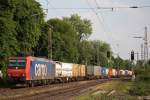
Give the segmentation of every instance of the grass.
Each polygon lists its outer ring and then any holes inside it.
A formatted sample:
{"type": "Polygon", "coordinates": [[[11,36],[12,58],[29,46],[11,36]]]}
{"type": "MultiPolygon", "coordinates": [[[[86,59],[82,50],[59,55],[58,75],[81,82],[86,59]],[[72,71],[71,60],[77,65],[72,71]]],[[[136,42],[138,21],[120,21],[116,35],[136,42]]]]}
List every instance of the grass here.
{"type": "Polygon", "coordinates": [[[136,97],[126,96],[109,96],[102,94],[98,94],[100,95],[89,95],[77,97],[76,100],[137,100],[137,98],[136,97]]]}
{"type": "Polygon", "coordinates": [[[101,84],[95,87],[98,89],[96,89],[97,91],[91,91],[90,93],[74,98],[77,100],[137,100],[137,97],[131,96],[129,94],[129,89],[131,88],[132,84],[132,82],[128,81],[109,81],[109,82],[101,84]],[[115,92],[115,93],[109,96],[107,96],[113,89],[115,92]],[[93,94],[98,91],[105,91],[107,92],[105,93],[101,93],[93,94]]]}

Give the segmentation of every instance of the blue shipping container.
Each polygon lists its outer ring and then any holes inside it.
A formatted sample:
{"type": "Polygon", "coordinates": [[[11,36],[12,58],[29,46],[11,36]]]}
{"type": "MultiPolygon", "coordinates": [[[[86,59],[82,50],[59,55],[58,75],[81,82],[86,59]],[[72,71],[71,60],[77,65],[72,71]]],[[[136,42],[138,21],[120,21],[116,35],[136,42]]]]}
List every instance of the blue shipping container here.
{"type": "Polygon", "coordinates": [[[106,76],[106,69],[108,68],[105,67],[101,67],[101,74],[102,76],[106,76]]]}
{"type": "Polygon", "coordinates": [[[53,62],[45,60],[46,61],[39,59],[34,59],[32,60],[30,66],[31,64],[30,69],[30,80],[34,80],[49,79],[53,79],[55,77],[56,67],[55,69],[55,64],[53,62]]]}

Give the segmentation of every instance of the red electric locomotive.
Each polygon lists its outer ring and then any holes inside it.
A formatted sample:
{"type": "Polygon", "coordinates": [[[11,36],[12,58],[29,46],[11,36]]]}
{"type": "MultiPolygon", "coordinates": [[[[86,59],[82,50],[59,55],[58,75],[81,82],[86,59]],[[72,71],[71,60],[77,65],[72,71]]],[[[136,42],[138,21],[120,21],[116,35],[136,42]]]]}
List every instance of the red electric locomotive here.
{"type": "Polygon", "coordinates": [[[7,70],[8,80],[11,82],[24,82],[24,81],[29,79],[28,72],[29,74],[29,69],[28,71],[30,63],[29,58],[30,57],[10,57],[9,60],[9,62],[7,70]]]}

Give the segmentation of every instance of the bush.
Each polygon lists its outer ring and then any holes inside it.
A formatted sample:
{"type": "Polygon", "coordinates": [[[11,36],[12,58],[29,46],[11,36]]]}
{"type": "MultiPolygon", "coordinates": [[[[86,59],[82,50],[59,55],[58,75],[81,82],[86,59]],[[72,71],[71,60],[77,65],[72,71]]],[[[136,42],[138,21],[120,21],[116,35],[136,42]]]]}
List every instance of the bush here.
{"type": "Polygon", "coordinates": [[[136,78],[134,82],[133,81],[133,86],[130,92],[132,92],[130,93],[136,95],[145,96],[150,95],[150,65],[146,65],[143,67],[139,67],[135,70],[136,74],[136,78]]]}

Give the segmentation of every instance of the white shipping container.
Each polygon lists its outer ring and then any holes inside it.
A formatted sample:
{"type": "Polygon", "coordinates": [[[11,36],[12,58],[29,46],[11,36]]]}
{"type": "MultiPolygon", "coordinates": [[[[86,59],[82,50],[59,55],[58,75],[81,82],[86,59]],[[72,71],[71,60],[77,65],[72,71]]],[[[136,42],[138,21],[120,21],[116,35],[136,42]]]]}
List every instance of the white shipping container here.
{"type": "Polygon", "coordinates": [[[119,71],[120,75],[125,75],[125,70],[121,70],[119,71]]]}
{"type": "Polygon", "coordinates": [[[112,69],[112,75],[115,76],[117,75],[117,73],[116,69],[112,69]]]}
{"type": "Polygon", "coordinates": [[[56,75],[54,76],[58,77],[61,77],[62,75],[62,67],[60,62],[56,62],[55,66],[56,68],[56,75]]]}
{"type": "Polygon", "coordinates": [[[125,71],[124,69],[122,74],[125,75],[125,71]]]}
{"type": "Polygon", "coordinates": [[[129,75],[131,76],[132,75],[132,71],[128,71],[129,75]]]}
{"type": "Polygon", "coordinates": [[[94,76],[100,76],[101,74],[101,67],[99,66],[94,66],[94,76]]]}
{"type": "Polygon", "coordinates": [[[69,63],[61,63],[62,65],[62,77],[72,77],[73,64],[69,63]]]}
{"type": "Polygon", "coordinates": [[[106,75],[108,75],[109,70],[110,69],[106,68],[106,75]]]}

